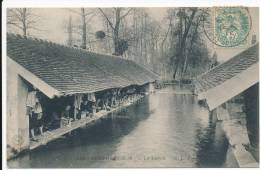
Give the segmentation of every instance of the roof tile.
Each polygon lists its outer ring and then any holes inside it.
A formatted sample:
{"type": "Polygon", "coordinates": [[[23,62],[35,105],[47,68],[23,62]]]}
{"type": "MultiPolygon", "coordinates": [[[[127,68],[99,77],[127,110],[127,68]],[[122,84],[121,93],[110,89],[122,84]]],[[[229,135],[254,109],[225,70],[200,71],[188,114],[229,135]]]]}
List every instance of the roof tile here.
{"type": "Polygon", "coordinates": [[[196,91],[199,93],[206,91],[211,88],[212,88],[221,84],[227,80],[235,76],[252,65],[259,61],[259,43],[258,43],[247,49],[225,62],[217,66],[205,73],[197,77],[194,81],[195,87],[196,87],[196,91]]]}
{"type": "Polygon", "coordinates": [[[98,91],[106,89],[125,87],[131,85],[141,85],[158,79],[158,76],[152,72],[140,66],[133,61],[127,60],[114,56],[99,54],[79,49],[41,40],[23,37],[19,35],[7,34],[7,55],[15,61],[34,74],[51,86],[57,90],[65,94],[82,93],[86,93],[98,91]]]}

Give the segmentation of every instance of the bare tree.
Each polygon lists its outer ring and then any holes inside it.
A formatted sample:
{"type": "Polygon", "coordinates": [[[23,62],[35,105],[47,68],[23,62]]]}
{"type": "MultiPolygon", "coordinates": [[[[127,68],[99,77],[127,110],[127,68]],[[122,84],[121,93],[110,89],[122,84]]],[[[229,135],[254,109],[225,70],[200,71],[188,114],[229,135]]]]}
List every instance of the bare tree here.
{"type": "Polygon", "coordinates": [[[81,45],[80,45],[82,49],[86,49],[87,47],[87,23],[95,16],[95,12],[92,10],[87,10],[84,8],[80,8],[80,11],[72,9],[69,9],[69,11],[79,15],[81,19],[80,25],[79,27],[75,27],[74,30],[72,27],[72,32],[75,32],[80,34],[81,38],[81,45]]]}
{"type": "Polygon", "coordinates": [[[73,45],[72,34],[72,30],[73,32],[72,27],[72,19],[70,15],[69,18],[67,29],[68,37],[68,38],[67,42],[68,46],[72,46],[73,45]]]}
{"type": "Polygon", "coordinates": [[[86,49],[86,43],[87,45],[86,40],[86,16],[85,9],[83,8],[81,8],[81,12],[82,26],[82,43],[81,47],[82,49],[86,49]]]}
{"type": "Polygon", "coordinates": [[[113,8],[113,12],[114,16],[112,16],[112,18],[107,14],[102,10],[104,9],[99,8],[98,9],[102,15],[107,21],[112,31],[113,36],[114,50],[114,55],[122,55],[124,51],[123,49],[122,51],[122,45],[124,44],[122,40],[119,35],[120,31],[120,24],[123,18],[124,19],[132,10],[132,8],[127,9],[119,8],[113,8]],[[115,21],[113,24],[113,20],[115,21]]]}
{"type": "Polygon", "coordinates": [[[40,30],[40,29],[36,27],[36,23],[40,20],[39,16],[38,16],[32,12],[32,9],[26,8],[12,8],[7,10],[7,24],[12,25],[22,31],[23,36],[27,36],[29,30],[40,30]]]}

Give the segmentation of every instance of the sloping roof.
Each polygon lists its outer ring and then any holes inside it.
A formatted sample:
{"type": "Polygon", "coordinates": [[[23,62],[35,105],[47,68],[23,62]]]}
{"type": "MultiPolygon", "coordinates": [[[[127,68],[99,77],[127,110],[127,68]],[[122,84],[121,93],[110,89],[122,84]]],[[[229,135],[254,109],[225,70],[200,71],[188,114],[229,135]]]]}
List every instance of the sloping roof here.
{"type": "Polygon", "coordinates": [[[26,69],[63,94],[84,93],[88,93],[107,89],[125,87],[131,85],[141,85],[158,79],[158,76],[152,72],[140,66],[132,61],[113,56],[99,54],[91,52],[46,41],[40,40],[41,39],[26,38],[19,35],[7,34],[7,56],[9,57],[26,69]]]}
{"type": "Polygon", "coordinates": [[[193,82],[195,86],[195,91],[198,95],[198,100],[206,99],[208,105],[210,110],[212,110],[245,90],[259,81],[259,73],[258,69],[259,57],[259,42],[233,57],[227,61],[219,65],[205,73],[197,77],[193,82]]]}
{"type": "Polygon", "coordinates": [[[194,82],[196,89],[197,93],[201,92],[206,91],[211,88],[213,88],[221,84],[227,80],[231,78],[250,67],[252,65],[259,61],[259,45],[258,43],[247,49],[225,62],[219,65],[205,73],[197,77],[194,82]]]}

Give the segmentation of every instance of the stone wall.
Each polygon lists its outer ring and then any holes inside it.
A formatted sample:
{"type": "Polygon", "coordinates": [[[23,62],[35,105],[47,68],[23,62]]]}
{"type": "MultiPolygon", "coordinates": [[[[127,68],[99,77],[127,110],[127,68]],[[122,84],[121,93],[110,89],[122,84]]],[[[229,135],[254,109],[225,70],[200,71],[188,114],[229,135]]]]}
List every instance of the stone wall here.
{"type": "Polygon", "coordinates": [[[219,107],[214,110],[217,116],[218,121],[222,121],[222,127],[225,133],[237,162],[240,167],[258,167],[258,163],[254,158],[247,148],[250,146],[250,142],[247,129],[247,116],[244,110],[245,105],[244,102],[245,101],[243,96],[242,95],[238,95],[219,107]]]}

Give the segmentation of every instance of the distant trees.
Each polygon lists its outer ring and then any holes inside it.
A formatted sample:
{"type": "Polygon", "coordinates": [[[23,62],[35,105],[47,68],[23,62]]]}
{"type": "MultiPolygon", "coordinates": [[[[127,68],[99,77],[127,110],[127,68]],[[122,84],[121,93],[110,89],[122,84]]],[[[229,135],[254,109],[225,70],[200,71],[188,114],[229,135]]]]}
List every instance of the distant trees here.
{"type": "Polygon", "coordinates": [[[135,16],[133,16],[133,40],[132,42],[134,45],[132,49],[131,47],[131,51],[135,51],[135,55],[138,57],[141,64],[146,65],[152,69],[156,69],[159,64],[160,60],[156,60],[160,58],[159,49],[159,45],[161,41],[161,37],[162,31],[161,24],[148,15],[147,11],[146,10],[141,8],[142,9],[137,9],[135,12],[135,16]]]}
{"type": "Polygon", "coordinates": [[[209,58],[208,51],[205,45],[204,40],[201,33],[202,33],[201,28],[202,22],[206,19],[207,10],[198,8],[178,8],[176,9],[170,9],[168,12],[168,19],[170,19],[170,43],[170,49],[169,47],[170,53],[170,59],[173,69],[173,79],[177,79],[177,74],[179,78],[183,78],[187,72],[188,68],[192,69],[193,68],[198,68],[202,66],[206,63],[209,62],[209,58]]]}
{"type": "Polygon", "coordinates": [[[95,11],[91,9],[79,8],[81,9],[66,9],[67,11],[77,15],[78,16],[74,21],[76,22],[72,22],[72,18],[70,15],[69,18],[64,24],[65,32],[66,32],[68,36],[67,43],[69,46],[74,45],[76,45],[72,43],[74,43],[75,39],[79,38],[81,40],[77,40],[75,41],[80,41],[80,48],[85,49],[87,49],[87,44],[90,45],[86,42],[88,42],[87,33],[87,28],[89,28],[88,22],[95,16],[95,11]]]}
{"type": "Polygon", "coordinates": [[[16,28],[21,31],[23,36],[27,36],[29,30],[39,30],[41,29],[37,28],[37,23],[40,19],[40,17],[35,14],[32,10],[33,9],[25,8],[11,8],[7,9],[7,24],[10,25],[14,26],[16,28]]]}

